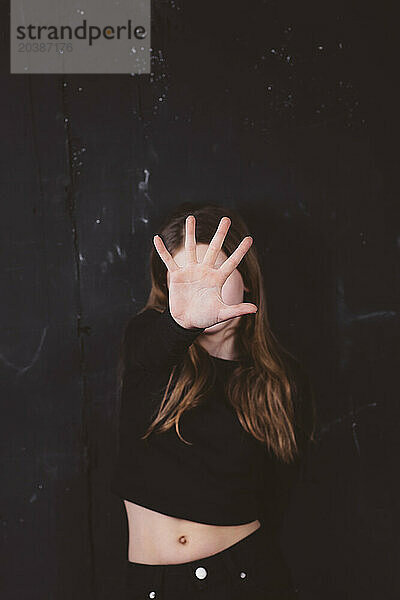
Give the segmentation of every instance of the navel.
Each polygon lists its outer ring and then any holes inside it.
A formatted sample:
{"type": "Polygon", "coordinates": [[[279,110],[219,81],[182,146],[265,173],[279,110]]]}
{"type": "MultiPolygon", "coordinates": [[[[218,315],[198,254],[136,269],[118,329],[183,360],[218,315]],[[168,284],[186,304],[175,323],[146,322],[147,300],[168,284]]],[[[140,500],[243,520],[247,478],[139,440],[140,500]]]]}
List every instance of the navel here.
{"type": "Polygon", "coordinates": [[[187,543],[187,539],[186,536],[183,535],[179,537],[179,541],[181,544],[185,544],[187,543]]]}

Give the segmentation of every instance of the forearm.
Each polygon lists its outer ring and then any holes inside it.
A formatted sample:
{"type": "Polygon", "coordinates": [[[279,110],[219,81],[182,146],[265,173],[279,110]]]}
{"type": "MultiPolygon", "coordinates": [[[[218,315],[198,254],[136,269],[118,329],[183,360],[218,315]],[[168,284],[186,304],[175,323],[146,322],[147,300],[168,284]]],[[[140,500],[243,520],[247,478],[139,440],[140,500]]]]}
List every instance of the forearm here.
{"type": "Polygon", "coordinates": [[[128,323],[124,334],[125,338],[125,369],[141,368],[149,372],[163,368],[170,368],[179,362],[195,339],[203,332],[204,328],[187,329],[178,324],[172,316],[168,305],[163,313],[153,310],[147,310],[133,317],[128,323]]]}

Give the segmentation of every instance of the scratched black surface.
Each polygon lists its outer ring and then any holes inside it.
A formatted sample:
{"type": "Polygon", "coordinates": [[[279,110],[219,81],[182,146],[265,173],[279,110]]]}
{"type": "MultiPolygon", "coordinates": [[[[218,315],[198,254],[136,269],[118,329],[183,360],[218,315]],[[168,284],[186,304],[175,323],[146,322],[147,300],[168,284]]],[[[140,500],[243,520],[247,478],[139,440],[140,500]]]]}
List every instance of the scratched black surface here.
{"type": "Polygon", "coordinates": [[[298,488],[287,517],[282,541],[302,599],[390,599],[399,597],[398,457],[399,245],[396,138],[394,131],[398,110],[395,94],[395,20],[386,7],[365,3],[256,1],[249,6],[242,3],[177,1],[152,3],[152,76],[9,75],[8,4],[1,1],[2,38],[1,67],[1,237],[2,301],[1,324],[1,570],[1,597],[8,600],[115,599],[121,597],[122,567],[127,545],[127,526],[122,506],[107,490],[114,449],[115,366],[122,323],[143,305],[149,285],[146,258],[159,220],[170,207],[183,200],[210,201],[239,208],[249,223],[265,271],[271,319],[282,341],[303,359],[313,379],[318,403],[318,442],[305,478],[298,488]]]}

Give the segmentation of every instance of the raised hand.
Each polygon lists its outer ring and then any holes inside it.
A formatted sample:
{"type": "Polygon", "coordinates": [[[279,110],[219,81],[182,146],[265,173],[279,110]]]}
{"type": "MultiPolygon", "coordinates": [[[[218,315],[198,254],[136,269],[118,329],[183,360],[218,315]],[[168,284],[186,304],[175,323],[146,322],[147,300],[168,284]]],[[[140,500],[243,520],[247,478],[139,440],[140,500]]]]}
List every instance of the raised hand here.
{"type": "Polygon", "coordinates": [[[254,313],[259,309],[253,303],[241,303],[233,305],[227,305],[222,299],[221,293],[222,287],[229,276],[235,269],[251,246],[253,240],[251,236],[246,236],[235,250],[218,268],[214,266],[231,223],[229,216],[222,218],[201,262],[197,262],[195,230],[195,215],[188,215],[185,224],[185,266],[179,267],[167,249],[159,235],[154,236],[153,241],[158,254],[168,269],[170,278],[169,287],[169,306],[171,314],[178,324],[186,328],[206,328],[238,316],[254,313]]]}

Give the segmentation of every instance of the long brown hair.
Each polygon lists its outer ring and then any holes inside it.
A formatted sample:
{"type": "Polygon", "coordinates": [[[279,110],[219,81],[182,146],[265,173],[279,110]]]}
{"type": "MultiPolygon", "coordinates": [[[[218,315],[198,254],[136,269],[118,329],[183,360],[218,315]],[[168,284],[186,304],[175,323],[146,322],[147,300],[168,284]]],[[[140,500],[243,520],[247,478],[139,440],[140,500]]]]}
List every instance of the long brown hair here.
{"type": "MultiPolygon", "coordinates": [[[[240,361],[226,383],[227,398],[233,407],[243,428],[261,442],[265,443],[269,452],[286,464],[301,458],[305,442],[315,441],[315,407],[313,389],[305,385],[300,362],[281,345],[272,331],[268,319],[263,279],[254,242],[237,267],[242,276],[244,285],[249,291],[244,293],[244,302],[252,302],[259,308],[255,314],[241,316],[235,331],[235,345],[240,361]]],[[[172,368],[162,401],[155,417],[142,438],[146,438],[153,432],[163,432],[174,426],[177,434],[183,442],[192,444],[182,437],[179,428],[180,417],[186,411],[198,405],[212,384],[214,364],[208,353],[196,339],[180,363],[172,368]]],[[[188,214],[194,214],[196,221],[196,243],[209,244],[222,216],[229,216],[232,221],[221,250],[229,257],[249,231],[244,221],[237,211],[210,204],[183,203],[162,224],[158,232],[171,255],[184,245],[185,221],[188,214]]],[[[151,289],[146,303],[139,313],[151,308],[160,311],[165,310],[168,304],[167,269],[152,244],[150,255],[151,289]]],[[[118,370],[121,388],[124,367],[122,358],[126,354],[122,346],[118,370]]]]}

